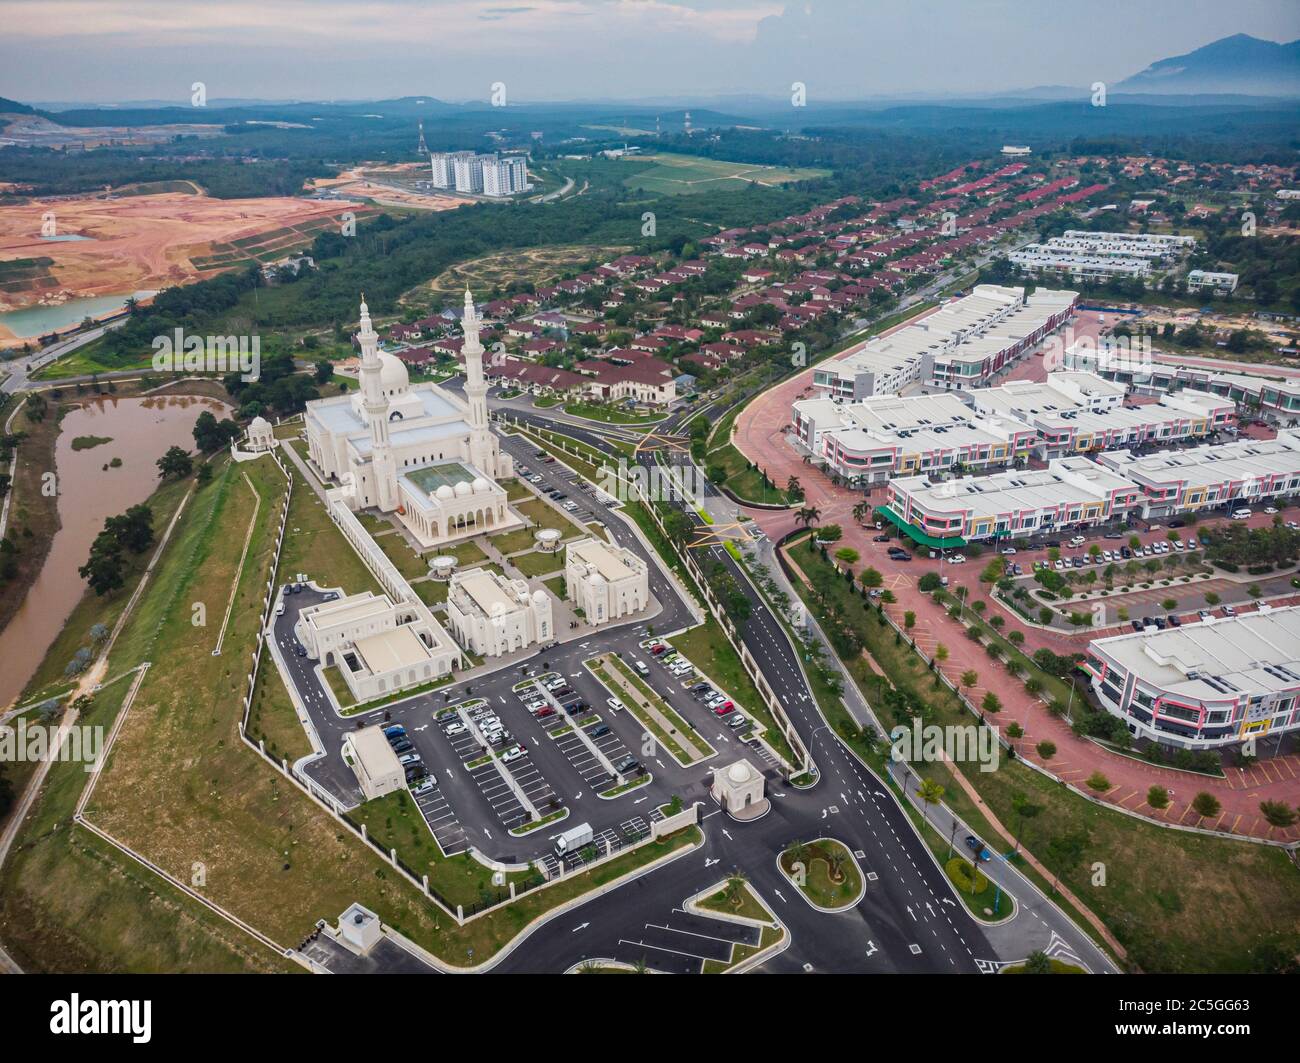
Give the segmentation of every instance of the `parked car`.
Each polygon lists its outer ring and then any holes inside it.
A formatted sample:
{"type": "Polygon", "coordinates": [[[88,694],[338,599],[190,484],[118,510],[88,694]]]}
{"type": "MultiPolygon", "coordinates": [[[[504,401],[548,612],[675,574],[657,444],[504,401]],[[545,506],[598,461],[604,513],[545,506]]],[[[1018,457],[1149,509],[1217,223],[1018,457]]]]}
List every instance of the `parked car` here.
{"type": "Polygon", "coordinates": [[[520,744],[517,744],[512,746],[502,754],[500,758],[502,762],[509,763],[522,758],[526,752],[526,747],[520,744]]]}
{"type": "Polygon", "coordinates": [[[732,728],[739,728],[743,726],[748,722],[745,716],[738,712],[734,712],[727,719],[727,725],[732,728]]]}
{"type": "Polygon", "coordinates": [[[965,843],[972,851],[977,861],[982,861],[986,862],[992,860],[992,854],[980,839],[972,834],[965,837],[965,843]]]}
{"type": "Polygon", "coordinates": [[[872,541],[879,543],[889,542],[891,537],[886,534],[878,534],[872,537],[872,541]]]}
{"type": "Polygon", "coordinates": [[[641,768],[641,765],[635,756],[629,754],[620,760],[615,764],[615,768],[618,773],[624,775],[641,768]]]}
{"type": "Polygon", "coordinates": [[[464,733],[466,729],[464,724],[458,721],[448,725],[445,729],[445,733],[450,736],[464,733]]]}
{"type": "Polygon", "coordinates": [[[622,711],[625,707],[621,700],[614,697],[607,698],[607,704],[613,711],[622,711]]]}
{"type": "Polygon", "coordinates": [[[556,710],[549,706],[547,706],[537,711],[536,718],[541,719],[556,715],[556,710]]]}
{"type": "Polygon", "coordinates": [[[966,562],[966,557],[961,554],[955,554],[948,558],[948,563],[953,564],[962,564],[966,562]]]}
{"type": "Polygon", "coordinates": [[[589,736],[595,738],[604,736],[610,733],[610,729],[608,725],[602,723],[592,728],[588,732],[589,736]]]}

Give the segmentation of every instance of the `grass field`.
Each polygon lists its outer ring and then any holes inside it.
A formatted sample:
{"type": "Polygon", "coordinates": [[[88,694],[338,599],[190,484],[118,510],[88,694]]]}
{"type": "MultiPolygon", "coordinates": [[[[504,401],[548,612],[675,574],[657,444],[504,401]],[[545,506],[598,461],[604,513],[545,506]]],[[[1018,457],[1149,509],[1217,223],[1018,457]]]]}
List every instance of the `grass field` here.
{"type": "Polygon", "coordinates": [[[635,156],[633,162],[653,164],[628,176],[624,181],[625,186],[632,189],[674,195],[723,190],[739,190],[754,182],[768,187],[828,176],[829,171],[818,169],[806,169],[766,166],[669,153],[635,156]]]}
{"type": "Polygon", "coordinates": [[[631,245],[560,245],[495,252],[450,267],[432,280],[405,294],[401,299],[404,304],[416,305],[426,301],[430,293],[437,299],[462,298],[467,283],[475,292],[491,292],[513,282],[526,281],[538,285],[544,285],[593,261],[604,261],[630,251],[631,245]]]}

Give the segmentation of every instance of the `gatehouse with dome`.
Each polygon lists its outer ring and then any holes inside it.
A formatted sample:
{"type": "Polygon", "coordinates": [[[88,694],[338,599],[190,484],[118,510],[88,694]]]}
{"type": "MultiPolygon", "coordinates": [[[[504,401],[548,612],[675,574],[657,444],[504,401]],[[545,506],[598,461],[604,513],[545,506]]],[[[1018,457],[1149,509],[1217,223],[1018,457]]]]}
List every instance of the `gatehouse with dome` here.
{"type": "Polygon", "coordinates": [[[304,415],[309,458],[322,479],[332,485],[329,495],[353,511],[372,510],[396,516],[423,550],[478,534],[491,534],[524,526],[524,521],[508,507],[507,493],[496,481],[513,476],[513,461],[489,426],[478,319],[470,292],[466,290],[463,321],[466,374],[465,399],[433,383],[411,385],[405,364],[380,349],[364,297],[360,307],[360,386],[357,393],[309,402],[304,415]]]}

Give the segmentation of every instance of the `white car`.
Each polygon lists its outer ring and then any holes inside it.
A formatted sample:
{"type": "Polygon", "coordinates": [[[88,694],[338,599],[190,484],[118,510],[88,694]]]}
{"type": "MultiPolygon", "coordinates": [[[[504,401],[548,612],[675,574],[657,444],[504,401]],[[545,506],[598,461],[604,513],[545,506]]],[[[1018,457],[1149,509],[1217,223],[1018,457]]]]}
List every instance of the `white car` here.
{"type": "Polygon", "coordinates": [[[1074,536],[1069,542],[1070,547],[1075,547],[1082,546],[1086,541],[1083,536],[1074,536]]]}
{"type": "Polygon", "coordinates": [[[623,710],[625,707],[621,700],[614,697],[607,698],[607,704],[612,710],[619,711],[623,710]]]}
{"type": "Polygon", "coordinates": [[[1057,570],[1063,570],[1065,567],[1065,563],[1064,559],[1058,559],[1054,562],[1054,568],[1057,570]]]}
{"type": "Polygon", "coordinates": [[[1185,550],[1185,543],[1181,540],[1172,541],[1172,545],[1175,550],[1180,551],[1185,550]]]}
{"type": "Polygon", "coordinates": [[[739,712],[733,712],[727,720],[727,725],[733,729],[743,727],[747,722],[746,718],[739,712]]]}
{"type": "Polygon", "coordinates": [[[1001,554],[1008,556],[1017,554],[1017,549],[1014,547],[1007,547],[1000,550],[1001,554]]]}
{"type": "Polygon", "coordinates": [[[502,762],[509,763],[521,758],[525,755],[525,748],[519,745],[514,745],[503,753],[500,758],[502,762]]]}
{"type": "Polygon", "coordinates": [[[1271,506],[1266,506],[1263,512],[1266,514],[1271,515],[1277,514],[1279,511],[1277,507],[1271,506]]]}
{"type": "Polygon", "coordinates": [[[966,562],[965,556],[961,554],[955,554],[947,559],[949,564],[962,564],[966,562]]]}
{"type": "Polygon", "coordinates": [[[412,795],[419,796],[428,792],[434,788],[434,782],[431,778],[427,778],[411,789],[412,795]]]}
{"type": "Polygon", "coordinates": [[[1231,519],[1248,519],[1252,514],[1250,510],[1245,508],[1241,508],[1234,511],[1231,515],[1231,519]]]}

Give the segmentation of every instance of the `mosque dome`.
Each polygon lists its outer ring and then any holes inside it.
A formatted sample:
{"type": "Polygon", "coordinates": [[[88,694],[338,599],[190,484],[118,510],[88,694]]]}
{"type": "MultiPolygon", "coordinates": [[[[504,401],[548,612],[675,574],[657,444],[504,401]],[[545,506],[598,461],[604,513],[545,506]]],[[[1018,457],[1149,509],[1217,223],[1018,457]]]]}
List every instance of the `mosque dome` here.
{"type": "Polygon", "coordinates": [[[491,486],[489,482],[483,477],[478,477],[473,481],[472,488],[475,493],[483,493],[490,492],[491,486]]]}
{"type": "Polygon", "coordinates": [[[459,497],[465,497],[472,494],[473,489],[468,481],[461,481],[455,485],[455,495],[459,497]]]}
{"type": "Polygon", "coordinates": [[[385,393],[395,392],[405,392],[409,386],[409,374],[403,362],[394,355],[384,352],[379,352],[378,357],[381,368],[380,379],[382,388],[385,393]]]}
{"type": "Polygon", "coordinates": [[[749,766],[745,761],[741,760],[734,763],[727,769],[727,777],[732,783],[739,784],[747,782],[750,778],[751,770],[749,766]]]}
{"type": "Polygon", "coordinates": [[[448,500],[455,497],[455,493],[450,485],[444,484],[436,488],[435,497],[440,500],[448,500]]]}

